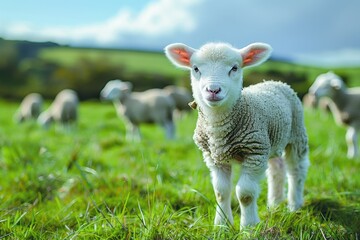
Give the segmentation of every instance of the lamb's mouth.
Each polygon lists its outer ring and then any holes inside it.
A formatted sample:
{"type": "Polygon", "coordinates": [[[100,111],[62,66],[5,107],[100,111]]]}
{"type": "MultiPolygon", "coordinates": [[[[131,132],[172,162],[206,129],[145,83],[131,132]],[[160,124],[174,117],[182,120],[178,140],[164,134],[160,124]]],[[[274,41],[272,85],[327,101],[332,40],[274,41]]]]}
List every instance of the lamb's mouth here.
{"type": "Polygon", "coordinates": [[[208,96],[207,99],[209,102],[218,102],[222,100],[223,98],[220,97],[215,95],[216,96],[208,96]]]}
{"type": "Polygon", "coordinates": [[[207,101],[209,106],[217,106],[221,105],[224,99],[225,98],[215,97],[210,97],[206,98],[207,101]]]}

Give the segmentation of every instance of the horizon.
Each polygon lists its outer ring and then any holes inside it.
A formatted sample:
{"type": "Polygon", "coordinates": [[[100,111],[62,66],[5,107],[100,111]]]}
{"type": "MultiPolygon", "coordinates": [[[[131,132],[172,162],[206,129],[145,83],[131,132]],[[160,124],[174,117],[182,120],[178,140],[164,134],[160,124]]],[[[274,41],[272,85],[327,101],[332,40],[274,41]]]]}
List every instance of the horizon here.
{"type": "Polygon", "coordinates": [[[274,48],[274,56],[293,59],[298,62],[321,63],[328,65],[360,64],[360,33],[358,29],[360,2],[356,0],[341,2],[334,0],[328,0],[292,2],[281,0],[266,2],[260,0],[244,1],[229,0],[225,2],[220,2],[213,0],[182,0],[178,1],[164,0],[119,1],[112,0],[105,3],[78,1],[72,3],[66,2],[50,3],[44,0],[35,0],[30,2],[18,0],[2,2],[2,13],[0,17],[0,37],[7,39],[37,41],[51,41],[64,45],[109,48],[141,49],[162,50],[167,44],[175,42],[183,42],[190,46],[197,48],[206,43],[214,41],[227,42],[236,47],[241,48],[253,42],[266,42],[274,48]]]}
{"type": "MultiPolygon", "coordinates": [[[[272,54],[269,59],[273,61],[286,62],[293,64],[296,64],[304,66],[324,68],[326,69],[335,68],[353,68],[360,67],[360,61],[356,61],[352,63],[347,62],[343,63],[336,63],[319,61],[319,62],[315,61],[299,60],[286,56],[280,56],[272,54]]],[[[0,39],[7,41],[26,42],[37,44],[53,43],[61,47],[67,47],[77,49],[93,49],[106,50],[125,51],[142,52],[163,53],[163,49],[145,48],[130,48],[122,47],[100,46],[85,46],[87,45],[72,46],[68,44],[64,44],[58,43],[54,41],[38,41],[18,39],[7,39],[0,36],[0,39]]]]}

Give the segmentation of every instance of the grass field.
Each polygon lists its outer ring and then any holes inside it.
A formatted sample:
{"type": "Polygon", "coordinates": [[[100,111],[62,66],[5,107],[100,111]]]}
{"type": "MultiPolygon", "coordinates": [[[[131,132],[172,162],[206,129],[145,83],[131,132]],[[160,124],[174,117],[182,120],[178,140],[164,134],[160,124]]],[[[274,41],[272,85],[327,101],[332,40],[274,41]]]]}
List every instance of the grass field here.
{"type": "MultiPolygon", "coordinates": [[[[208,170],[202,160],[201,154],[192,141],[192,135],[196,118],[195,111],[177,122],[177,139],[173,141],[165,140],[162,130],[153,126],[142,126],[143,142],[126,142],[124,138],[124,126],[121,120],[117,118],[111,104],[92,102],[81,103],[79,124],[76,131],[68,132],[55,126],[45,131],[33,123],[18,125],[14,123],[12,118],[18,104],[0,101],[0,171],[2,178],[0,185],[0,239],[218,239],[358,239],[360,232],[360,159],[350,160],[346,158],[345,129],[334,125],[332,118],[325,113],[307,109],[305,114],[310,143],[311,165],[306,183],[305,198],[305,206],[297,212],[289,213],[285,203],[275,210],[270,211],[266,207],[266,180],[262,184],[262,192],[258,203],[261,223],[251,229],[239,231],[239,208],[234,193],[232,201],[235,225],[226,227],[213,227],[215,201],[208,170]]],[[[235,174],[234,182],[239,174],[235,174]]]]}

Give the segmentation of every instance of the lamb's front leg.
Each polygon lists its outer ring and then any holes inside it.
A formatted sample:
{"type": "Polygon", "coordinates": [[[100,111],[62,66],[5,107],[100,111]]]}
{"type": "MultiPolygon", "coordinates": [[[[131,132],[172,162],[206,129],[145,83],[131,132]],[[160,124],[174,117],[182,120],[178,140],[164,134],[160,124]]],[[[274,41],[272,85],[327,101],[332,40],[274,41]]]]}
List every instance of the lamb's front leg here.
{"type": "Polygon", "coordinates": [[[174,139],[175,137],[175,126],[173,122],[171,121],[166,121],[163,125],[164,130],[165,128],[166,138],[169,139],[174,139]]]}
{"type": "Polygon", "coordinates": [[[231,165],[226,165],[224,166],[213,166],[209,167],[211,172],[212,182],[217,203],[216,212],[214,223],[216,225],[226,225],[227,221],[233,224],[233,218],[231,208],[231,174],[232,172],[231,165]]]}
{"type": "Polygon", "coordinates": [[[240,229],[250,225],[254,225],[260,222],[259,215],[258,217],[257,200],[260,192],[260,188],[259,183],[261,179],[264,175],[265,169],[264,167],[254,166],[248,167],[243,166],[239,181],[238,182],[236,188],[236,193],[240,206],[241,214],[240,229]]]}

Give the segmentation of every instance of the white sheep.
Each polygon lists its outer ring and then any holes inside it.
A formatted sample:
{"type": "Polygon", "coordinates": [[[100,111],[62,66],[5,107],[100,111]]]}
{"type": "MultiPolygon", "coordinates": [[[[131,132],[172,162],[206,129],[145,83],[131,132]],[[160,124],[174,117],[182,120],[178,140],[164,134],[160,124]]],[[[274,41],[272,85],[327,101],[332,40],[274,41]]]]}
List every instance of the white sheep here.
{"type": "Polygon", "coordinates": [[[303,205],[303,190],[309,164],[308,155],[308,143],[306,131],[304,126],[302,105],[295,92],[287,85],[281,82],[267,81],[243,89],[242,68],[257,65],[263,62],[269,57],[271,50],[269,45],[261,43],[255,43],[241,49],[236,49],[225,43],[209,43],[197,50],[180,43],[168,45],[165,49],[166,55],[176,66],[190,70],[193,95],[198,108],[198,118],[194,136],[194,141],[203,153],[204,160],[211,173],[213,186],[217,202],[216,214],[214,224],[220,224],[233,223],[230,200],[231,188],[232,162],[241,164],[241,174],[236,187],[236,194],[240,204],[241,214],[240,228],[258,223],[257,201],[260,190],[259,182],[267,168],[268,184],[268,204],[272,206],[277,205],[284,197],[283,183],[285,175],[282,154],[284,153],[288,184],[288,206],[292,212],[303,205]]]}
{"type": "Polygon", "coordinates": [[[175,128],[173,120],[173,112],[175,108],[175,104],[172,98],[161,89],[152,89],[141,92],[132,92],[132,84],[129,82],[124,82],[120,80],[110,80],[101,91],[100,96],[104,99],[113,101],[116,110],[119,117],[123,117],[125,121],[127,131],[126,136],[128,140],[139,140],[141,137],[139,127],[140,124],[145,123],[155,123],[161,126],[165,129],[166,137],[172,140],[175,136],[175,128]]]}
{"type": "Polygon", "coordinates": [[[64,126],[69,127],[77,122],[78,114],[78,108],[79,102],[78,97],[76,92],[70,89],[64,89],[57,94],[54,100],[48,109],[40,114],[38,118],[38,123],[44,127],[48,127],[54,121],[59,123],[64,126]]]}
{"type": "Polygon", "coordinates": [[[348,148],[347,154],[348,158],[353,158],[359,155],[358,150],[358,145],[357,134],[360,129],[360,88],[347,88],[345,84],[340,77],[332,72],[326,72],[328,73],[321,74],[317,77],[312,85],[309,89],[309,93],[314,95],[317,99],[321,99],[326,98],[329,104],[328,104],[337,124],[347,126],[346,140],[348,148]]]}
{"type": "Polygon", "coordinates": [[[15,115],[15,118],[17,122],[23,122],[31,119],[36,120],[40,113],[42,109],[43,101],[43,99],[41,95],[37,93],[31,93],[26,96],[25,96],[20,105],[20,106],[15,115]]]}

